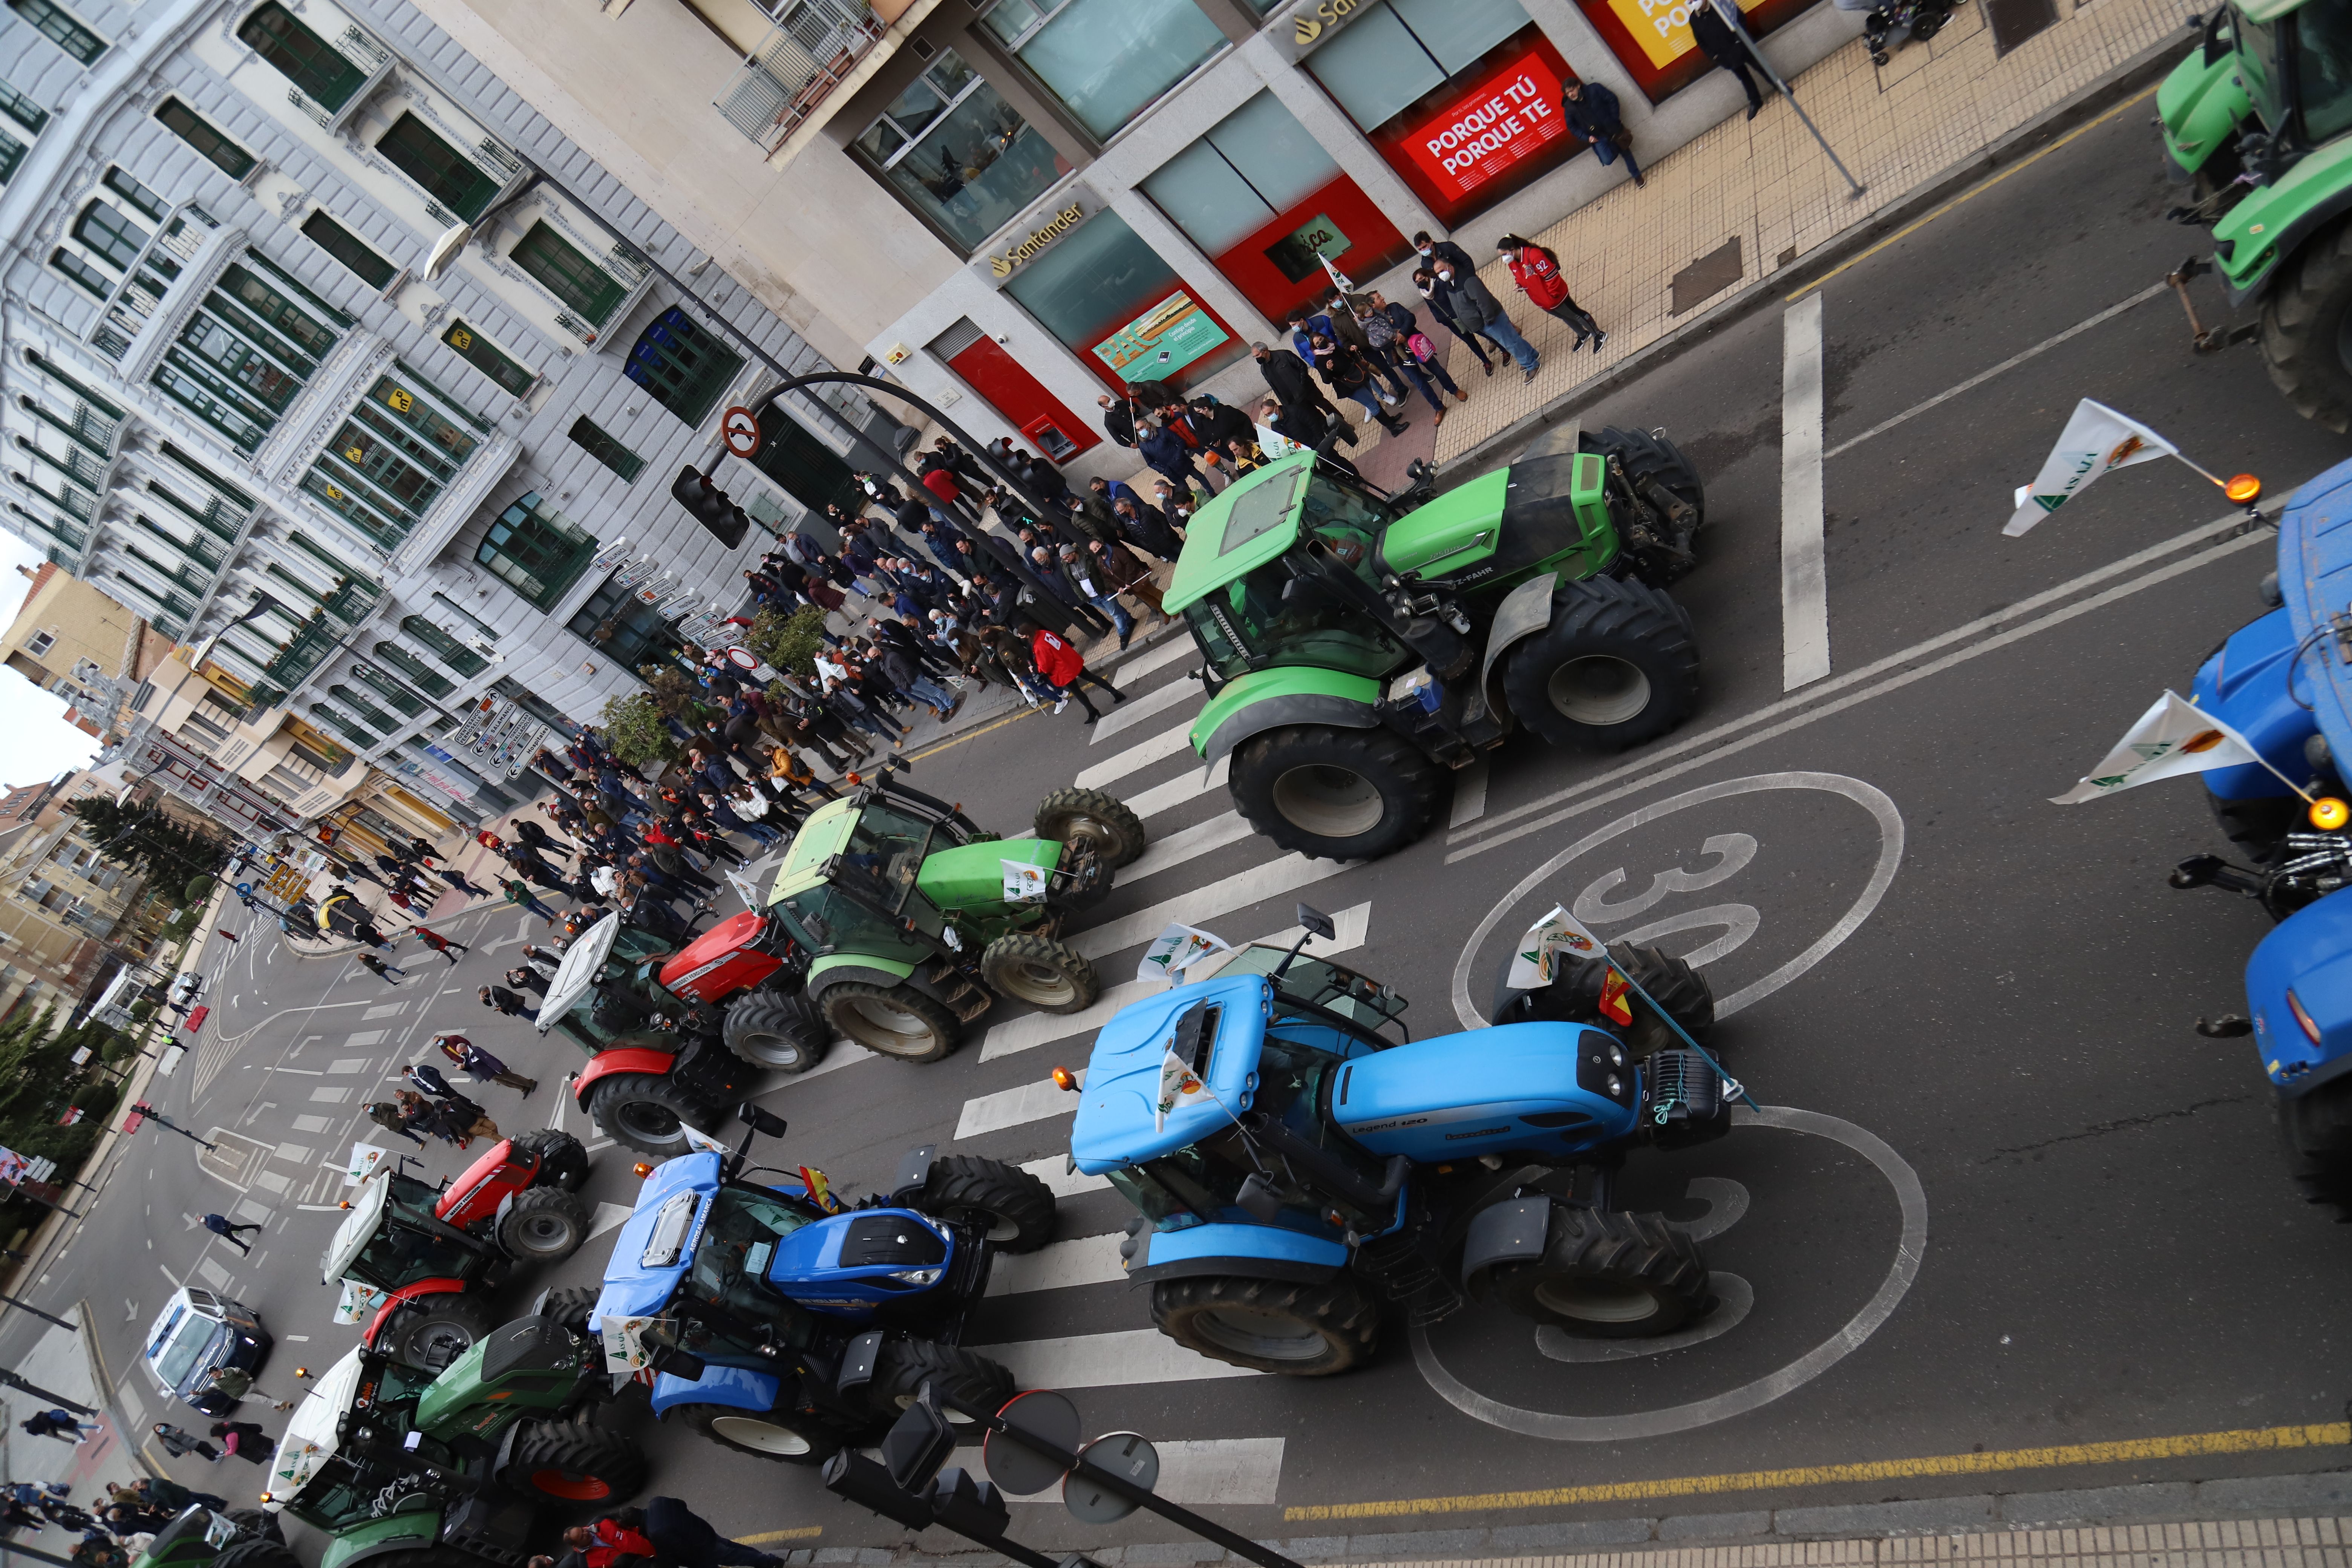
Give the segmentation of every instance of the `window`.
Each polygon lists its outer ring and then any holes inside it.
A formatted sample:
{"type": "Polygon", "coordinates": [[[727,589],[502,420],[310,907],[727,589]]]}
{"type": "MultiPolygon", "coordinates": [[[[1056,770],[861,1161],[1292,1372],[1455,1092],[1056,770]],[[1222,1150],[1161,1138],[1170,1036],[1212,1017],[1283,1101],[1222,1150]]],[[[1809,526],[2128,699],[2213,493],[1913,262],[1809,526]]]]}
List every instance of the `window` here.
{"type": "Polygon", "coordinates": [[[499,187],[499,183],[474,164],[412,111],[404,111],[376,145],[388,161],[416,183],[426,194],[470,222],[480,215],[499,187]]]}
{"type": "Polygon", "coordinates": [[[1070,168],[1014,108],[951,49],[946,50],[906,88],[853,144],[856,154],[913,208],[968,254],[1009,222],[1070,168]]]}
{"type": "Polygon", "coordinates": [[[644,460],[583,416],[575,420],[568,433],[570,439],[589,452],[592,457],[628,481],[633,481],[644,468],[644,460]]]}
{"type": "Polygon", "coordinates": [[[648,326],[633,347],[625,366],[625,374],[689,426],[698,426],[744,363],[741,358],[726,348],[714,333],[698,326],[677,306],[668,308],[648,326]]]}
{"type": "MultiPolygon", "coordinates": [[[[283,335],[294,349],[314,361],[323,356],[336,340],[336,334],[298,305],[276,285],[234,263],[224,270],[217,290],[225,297],[221,309],[248,312],[255,321],[283,335]]],[[[263,258],[249,253],[247,258],[258,261],[263,258]]]]}
{"type": "Polygon", "coordinates": [[[284,75],[307,96],[331,111],[342,109],[367,74],[275,1],[270,0],[254,12],[237,29],[237,37],[284,75]]]}
{"type": "Polygon", "coordinates": [[[505,510],[492,524],[474,557],[537,608],[545,611],[577,580],[595,553],[597,542],[545,503],[537,492],[530,492],[505,510]]]}
{"type": "Polygon", "coordinates": [[[375,656],[386,665],[400,671],[419,687],[435,697],[445,699],[454,693],[455,686],[446,676],[433,669],[406,649],[390,641],[380,641],[374,647],[375,656]]]}
{"type": "Polygon", "coordinates": [[[1225,45],[1223,34],[1191,0],[999,0],[983,23],[1097,140],[1105,140],[1225,45]]]}
{"type": "Polygon", "coordinates": [[[137,226],[106,203],[94,202],[85,208],[71,228],[72,236],[95,255],[119,271],[128,273],[151,237],[149,232],[137,226]]]}
{"type": "Polygon", "coordinates": [[[594,327],[603,327],[628,290],[581,252],[544,219],[540,220],[509,252],[509,260],[594,327]]]}
{"type": "Polygon", "coordinates": [[[422,383],[403,374],[381,378],[357,405],[304,477],[303,487],[381,544],[394,544],[416,525],[474,451],[478,440],[452,412],[434,405],[436,395],[422,383]]]}
{"type": "Polygon", "coordinates": [[[671,625],[656,608],[640,603],[630,589],[608,578],[568,621],[566,628],[609,657],[639,672],[650,665],[666,664],[687,668],[682,654],[683,644],[671,625]]]}
{"type": "Polygon", "coordinates": [[[37,631],[26,640],[25,650],[28,656],[37,658],[45,655],[56,641],[56,632],[49,630],[37,631]]]}
{"type": "Polygon", "coordinates": [[[401,620],[400,630],[429,649],[446,665],[467,677],[478,676],[488,669],[488,662],[442,627],[419,616],[412,615],[401,620]]]}
{"type": "Polygon", "coordinates": [[[100,300],[106,300],[112,291],[112,281],[74,252],[58,249],[51,258],[52,265],[75,283],[100,300]]]}
{"type": "Polygon", "coordinates": [[[49,113],[32,100],[5,82],[0,80],[0,112],[29,132],[37,133],[45,127],[49,113]]]}
{"type": "Polygon", "coordinates": [[[390,284],[396,271],[393,265],[321,209],[313,212],[301,225],[301,232],[372,287],[381,291],[390,284]]]}
{"type": "Polygon", "coordinates": [[[103,184],[150,219],[161,222],[167,209],[163,198],[119,167],[110,167],[103,177],[103,184]]]}
{"type": "Polygon", "coordinates": [[[0,131],[0,185],[5,185],[21,163],[27,150],[26,146],[4,131],[0,131]]]}
{"type": "Polygon", "coordinates": [[[538,379],[535,374],[503,353],[467,323],[458,319],[444,333],[441,340],[468,363],[517,398],[527,395],[538,379]]]}
{"type": "Polygon", "coordinates": [[[354,662],[351,672],[352,677],[411,719],[422,717],[426,710],[423,700],[387,674],[368,664],[354,662]]]}
{"type": "Polygon", "coordinates": [[[2298,106],[2305,139],[2314,144],[2330,140],[2352,125],[2352,28],[2346,18],[2312,8],[2295,13],[2295,68],[2298,106]]]}
{"type": "Polygon", "coordinates": [[[162,390],[226,433],[247,451],[297,395],[336,335],[241,265],[227,266],[218,285],[205,295],[177,338],[166,348],[153,383],[162,390]],[[234,426],[222,423],[224,411],[235,414],[234,426]]]}
{"type": "Polygon", "coordinates": [[[87,66],[103,53],[109,46],[68,13],[48,0],[7,0],[10,8],[38,32],[76,60],[87,66]]]}
{"type": "Polygon", "coordinates": [[[175,99],[167,99],[155,110],[156,119],[232,178],[242,181],[256,168],[256,159],[175,99]]]}
{"type": "Polygon", "coordinates": [[[1104,210],[1087,220],[1012,276],[1005,290],[1114,389],[1125,384],[1164,383],[1172,390],[1184,390],[1243,357],[1243,346],[1228,327],[1204,308],[1164,260],[1114,212],[1104,210]]]}
{"type": "Polygon", "coordinates": [[[827,504],[860,505],[866,499],[857,491],[848,464],[782,410],[773,407],[764,411],[761,421],[762,441],[751,462],[810,512],[824,516],[827,504]]]}

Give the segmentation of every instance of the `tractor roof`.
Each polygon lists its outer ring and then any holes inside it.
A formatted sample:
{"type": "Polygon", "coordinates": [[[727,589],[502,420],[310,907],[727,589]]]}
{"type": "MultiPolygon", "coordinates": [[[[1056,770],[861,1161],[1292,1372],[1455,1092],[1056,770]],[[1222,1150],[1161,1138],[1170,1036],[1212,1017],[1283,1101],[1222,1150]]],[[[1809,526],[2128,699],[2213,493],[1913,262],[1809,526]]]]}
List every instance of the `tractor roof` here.
{"type": "Polygon", "coordinates": [[[720,1186],[720,1155],[705,1151],[675,1157],[657,1165],[643,1183],[633,1212],[617,1231],[591,1325],[604,1319],[653,1316],[666,1304],[692,1261],[696,1243],[708,1222],[710,1201],[720,1186]]]}
{"type": "Polygon", "coordinates": [[[2272,23],[2301,7],[2307,0],[2238,0],[2238,7],[2250,20],[2263,24],[2272,23]]]}
{"type": "Polygon", "coordinates": [[[1230,1125],[1254,1092],[1272,992],[1265,976],[1250,973],[1183,984],[1121,1009],[1097,1035],[1072,1131],[1072,1152],[1079,1170],[1095,1175],[1166,1154],[1230,1125]],[[1171,1108],[1161,1124],[1156,1111],[1163,1062],[1172,1044],[1178,1020],[1197,1003],[1219,1009],[1202,1078],[1210,1097],[1171,1108]]]}
{"type": "Polygon", "coordinates": [[[786,897],[803,892],[824,884],[822,868],[826,860],[845,850],[861,811],[854,797],[845,796],[828,802],[813,812],[794,837],[767,899],[771,905],[786,897]]]}
{"type": "Polygon", "coordinates": [[[548,986],[535,1020],[537,1030],[544,1035],[593,988],[616,942],[624,921],[614,912],[583,932],[564,953],[548,986]]]}
{"type": "Polygon", "coordinates": [[[355,1347],[316,1381],[288,1422],[268,1473],[268,1508],[275,1512],[291,1500],[335,1451],[341,1440],[341,1421],[353,1404],[365,1369],[361,1347],[355,1347]]]}
{"type": "Polygon", "coordinates": [[[322,1258],[322,1284],[341,1280],[373,1235],[388,1204],[392,1184],[393,1168],[384,1165],[362,1182],[349,1211],[345,1214],[322,1258]]]}
{"type": "Polygon", "coordinates": [[[1313,454],[1302,452],[1272,463],[1234,485],[1193,516],[1186,530],[1186,542],[1163,602],[1167,610],[1180,610],[1210,591],[1279,557],[1297,542],[1299,500],[1315,462],[1313,454]]]}

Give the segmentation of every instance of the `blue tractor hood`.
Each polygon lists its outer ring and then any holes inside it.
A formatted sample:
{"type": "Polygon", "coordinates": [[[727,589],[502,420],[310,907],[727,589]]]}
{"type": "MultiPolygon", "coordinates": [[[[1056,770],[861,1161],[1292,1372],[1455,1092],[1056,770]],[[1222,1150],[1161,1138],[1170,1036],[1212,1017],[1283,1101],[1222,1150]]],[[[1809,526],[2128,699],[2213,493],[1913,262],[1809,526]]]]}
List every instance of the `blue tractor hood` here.
{"type": "Polygon", "coordinates": [[[705,1151],[674,1158],[656,1167],[644,1181],[633,1213],[617,1232],[591,1327],[596,1326],[606,1314],[620,1317],[656,1315],[667,1302],[693,1261],[694,1251],[709,1221],[712,1199],[721,1185],[721,1155],[705,1151]]]}
{"type": "Polygon", "coordinates": [[[1171,1152],[1214,1133],[1247,1108],[1257,1084],[1261,1051],[1271,1006],[1272,987],[1264,976],[1242,973],[1184,984],[1119,1010],[1097,1037],[1072,1132],[1072,1152],[1079,1170],[1096,1175],[1171,1152]],[[1161,1128],[1154,1126],[1161,1068],[1181,1017],[1197,1003],[1215,1008],[1215,1022],[1202,1075],[1209,1096],[1173,1107],[1161,1128]]]}
{"type": "Polygon", "coordinates": [[[2352,766],[2352,672],[2326,631],[2332,613],[2352,602],[2352,460],[2333,468],[2300,488],[2281,516],[2278,547],[2279,583],[2294,644],[2315,638],[2315,645],[2294,664],[2292,685],[2295,692],[2312,704],[2314,716],[2340,767],[2352,766]]]}

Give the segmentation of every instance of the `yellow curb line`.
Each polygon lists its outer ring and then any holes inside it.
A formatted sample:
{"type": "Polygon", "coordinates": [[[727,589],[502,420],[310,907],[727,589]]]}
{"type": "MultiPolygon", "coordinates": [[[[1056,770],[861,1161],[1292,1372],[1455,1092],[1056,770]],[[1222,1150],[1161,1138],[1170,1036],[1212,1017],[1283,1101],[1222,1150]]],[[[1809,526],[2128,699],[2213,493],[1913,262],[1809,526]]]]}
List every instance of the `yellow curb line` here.
{"type": "Polygon", "coordinates": [[[1285,1522],[1549,1507],[1675,1497],[1716,1495],[1781,1488],[1928,1477],[1965,1476],[2041,1468],[2250,1453],[2352,1444],[2352,1421],[2072,1445],[1547,1489],[1346,1504],[1296,1506],[1284,1510],[1285,1522]]]}
{"type": "Polygon", "coordinates": [[[763,1545],[773,1542],[812,1539],[822,1536],[823,1526],[803,1526],[733,1538],[739,1545],[763,1545]]]}

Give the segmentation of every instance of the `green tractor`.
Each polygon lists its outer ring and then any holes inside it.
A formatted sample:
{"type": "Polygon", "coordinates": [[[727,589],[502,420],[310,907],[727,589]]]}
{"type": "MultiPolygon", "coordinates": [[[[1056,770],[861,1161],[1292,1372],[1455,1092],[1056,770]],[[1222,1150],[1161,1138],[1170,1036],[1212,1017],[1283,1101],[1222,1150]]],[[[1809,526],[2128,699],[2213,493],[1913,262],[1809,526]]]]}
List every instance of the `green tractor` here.
{"type": "Polygon", "coordinates": [[[299,1559],[287,1545],[276,1519],[262,1510],[242,1509],[218,1512],[201,1504],[190,1504],[152,1537],[144,1552],[131,1562],[131,1568],[301,1568],[299,1559]]]}
{"type": "Polygon", "coordinates": [[[2158,120],[2173,179],[2188,185],[2190,199],[2168,216],[2212,230],[2214,263],[2232,305],[2260,302],[2259,343],[2270,375],[2298,413],[2340,434],[2352,426],[2352,8],[2336,0],[2233,0],[2190,22],[2200,46],[2171,70],[2158,90],[2158,120]]]}
{"type": "Polygon", "coordinates": [[[362,1346],[321,1375],[290,1418],[270,1468],[264,1507],[299,1519],[330,1537],[319,1568],[467,1568],[476,1562],[521,1568],[543,1508],[583,1510],[614,1506],[645,1485],[646,1464],[630,1439],[595,1426],[589,1415],[613,1390],[600,1347],[586,1335],[593,1290],[550,1292],[540,1312],[485,1335],[438,1375],[414,1369],[362,1346]]]}
{"type": "Polygon", "coordinates": [[[1664,435],[1613,427],[1588,435],[1571,427],[1554,433],[1516,463],[1435,496],[1426,464],[1412,465],[1413,487],[1390,497],[1317,453],[1297,453],[1240,480],[1194,517],[1164,605],[1185,616],[1204,655],[1209,700],[1190,734],[1206,765],[1230,758],[1229,787],[1242,817],[1283,847],[1313,857],[1362,860],[1413,842],[1436,813],[1442,780],[1496,747],[1521,723],[1554,744],[1623,749],[1679,725],[1698,700],[1698,659],[1689,617],[1664,590],[1696,563],[1692,546],[1704,516],[1704,490],[1692,463],[1664,435]]]}

